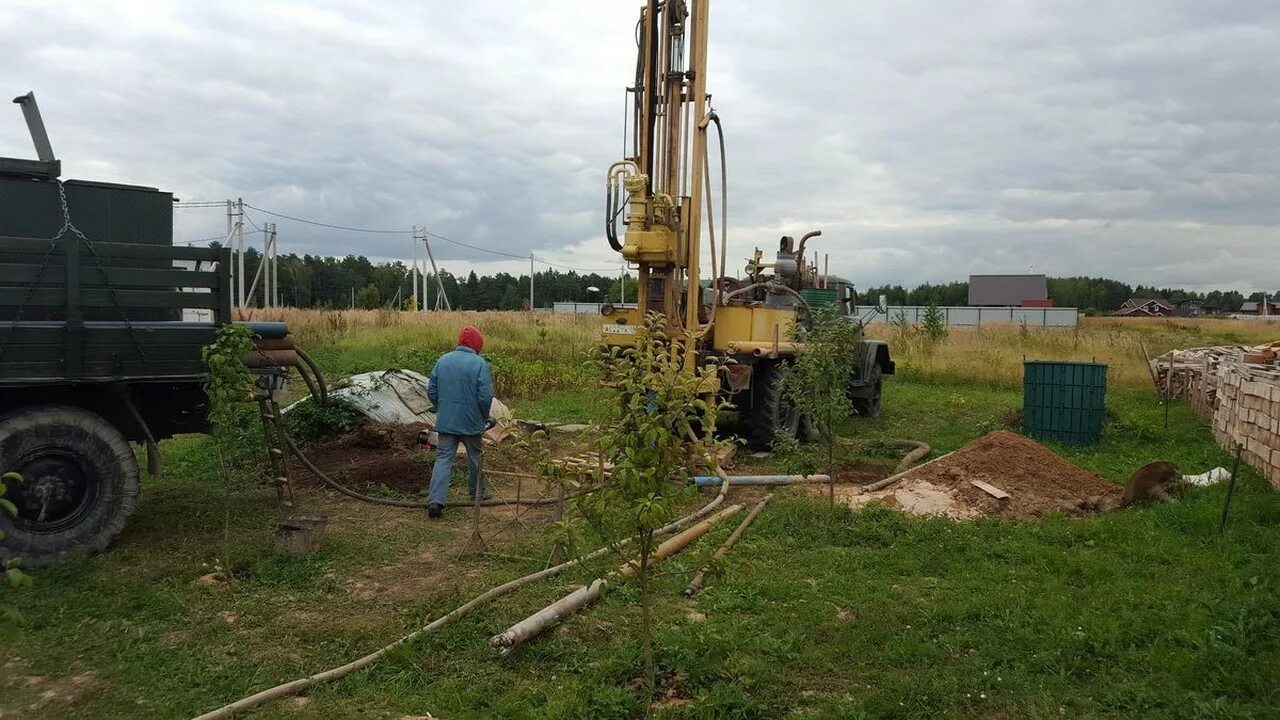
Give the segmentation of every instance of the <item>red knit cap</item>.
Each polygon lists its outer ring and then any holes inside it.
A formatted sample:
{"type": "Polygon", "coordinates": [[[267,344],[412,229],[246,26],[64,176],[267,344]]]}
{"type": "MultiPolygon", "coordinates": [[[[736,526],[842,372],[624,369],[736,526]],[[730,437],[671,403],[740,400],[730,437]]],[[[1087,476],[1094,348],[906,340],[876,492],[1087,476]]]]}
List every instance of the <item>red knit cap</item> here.
{"type": "Polygon", "coordinates": [[[473,326],[466,326],[461,331],[458,340],[458,345],[462,347],[466,347],[478,353],[483,349],[484,339],[479,330],[473,326]]]}

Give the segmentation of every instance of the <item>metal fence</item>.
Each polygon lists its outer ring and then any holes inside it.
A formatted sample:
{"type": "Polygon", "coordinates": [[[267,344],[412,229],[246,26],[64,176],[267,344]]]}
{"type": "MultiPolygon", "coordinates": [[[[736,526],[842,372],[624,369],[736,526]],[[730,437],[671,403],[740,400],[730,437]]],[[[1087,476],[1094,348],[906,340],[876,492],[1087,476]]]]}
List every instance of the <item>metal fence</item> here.
{"type": "MultiPolygon", "coordinates": [[[[941,306],[937,308],[942,314],[948,326],[976,326],[1003,323],[1015,323],[1038,327],[1075,327],[1078,322],[1078,309],[1061,307],[1045,308],[1019,307],[993,307],[941,306]]],[[[908,323],[919,323],[927,310],[927,306],[889,306],[887,312],[880,312],[876,306],[856,306],[855,315],[868,323],[881,322],[893,322],[903,316],[908,323]]]]}
{"type": "MultiPolygon", "coordinates": [[[[603,303],[576,302],[555,302],[552,309],[554,314],[599,314],[603,303]]],[[[634,303],[613,303],[614,307],[620,309],[629,309],[637,307],[634,303]]]]}

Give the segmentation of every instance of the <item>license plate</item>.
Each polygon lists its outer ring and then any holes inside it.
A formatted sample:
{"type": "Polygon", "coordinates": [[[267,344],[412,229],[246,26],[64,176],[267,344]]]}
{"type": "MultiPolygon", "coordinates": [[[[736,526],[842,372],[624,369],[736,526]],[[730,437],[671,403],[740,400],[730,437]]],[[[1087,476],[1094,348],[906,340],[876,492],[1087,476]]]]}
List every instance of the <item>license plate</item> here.
{"type": "Polygon", "coordinates": [[[607,324],[603,326],[603,331],[605,334],[628,335],[635,335],[637,331],[637,326],[632,325],[612,324],[607,324]]]}

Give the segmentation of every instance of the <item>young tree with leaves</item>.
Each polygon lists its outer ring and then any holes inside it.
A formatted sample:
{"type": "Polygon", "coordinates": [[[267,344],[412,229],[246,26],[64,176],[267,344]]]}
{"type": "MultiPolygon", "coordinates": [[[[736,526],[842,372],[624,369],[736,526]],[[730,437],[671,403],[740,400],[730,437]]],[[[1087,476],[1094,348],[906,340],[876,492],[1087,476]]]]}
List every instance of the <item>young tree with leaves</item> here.
{"type": "Polygon", "coordinates": [[[676,507],[695,491],[688,479],[717,469],[717,456],[729,443],[715,439],[712,433],[720,408],[710,390],[716,386],[720,365],[714,360],[688,370],[682,367],[687,335],[668,336],[666,317],[651,312],[637,330],[635,346],[621,350],[613,348],[610,355],[598,361],[601,374],[613,393],[607,417],[601,424],[603,430],[596,442],[597,449],[614,464],[611,475],[595,493],[576,499],[572,507],[575,516],[606,538],[628,537],[635,552],[622,558],[634,568],[634,578],[639,590],[641,615],[638,627],[641,638],[645,676],[651,700],[656,681],[651,612],[652,553],[656,549],[655,532],[669,521],[676,507]]]}
{"type": "Polygon", "coordinates": [[[225,499],[223,544],[221,561],[224,579],[229,579],[231,571],[230,550],[230,511],[234,480],[234,475],[227,462],[227,456],[233,452],[229,446],[235,436],[236,406],[252,399],[252,377],[242,359],[244,355],[253,349],[252,332],[246,324],[227,323],[219,327],[213,343],[202,349],[202,358],[209,373],[204,388],[209,401],[209,419],[220,471],[226,488],[225,499]]]}
{"type": "MultiPolygon", "coordinates": [[[[827,474],[832,473],[835,464],[836,427],[854,414],[853,403],[846,390],[857,369],[858,356],[854,351],[859,339],[858,329],[835,306],[813,309],[808,325],[797,330],[796,338],[799,342],[797,354],[784,380],[783,390],[797,411],[813,421],[825,450],[827,474]]],[[[793,440],[783,438],[778,447],[787,455],[799,457],[793,440]]]]}

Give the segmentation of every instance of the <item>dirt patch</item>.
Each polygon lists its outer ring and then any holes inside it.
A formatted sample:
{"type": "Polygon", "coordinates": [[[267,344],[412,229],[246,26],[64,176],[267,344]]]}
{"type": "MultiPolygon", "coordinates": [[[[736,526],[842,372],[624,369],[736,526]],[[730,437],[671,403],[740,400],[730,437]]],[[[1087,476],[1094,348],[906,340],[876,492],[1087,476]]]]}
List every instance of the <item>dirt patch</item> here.
{"type": "Polygon", "coordinates": [[[1034,517],[1060,511],[1072,516],[1087,516],[1119,507],[1124,492],[1121,487],[1068,462],[1045,447],[1025,437],[1006,431],[995,431],[937,461],[909,472],[893,486],[877,492],[844,496],[850,505],[857,507],[873,502],[880,502],[916,514],[969,518],[984,515],[1011,517],[1034,517]],[[1008,498],[996,497],[1003,492],[1008,498]]]}
{"type": "MultiPolygon", "coordinates": [[[[435,456],[418,449],[418,432],[427,426],[420,424],[402,426],[367,422],[354,432],[307,446],[301,449],[317,467],[338,481],[358,490],[367,491],[383,486],[402,494],[423,494],[429,481],[430,465],[435,456]]],[[[320,481],[312,476],[294,460],[291,460],[291,478],[295,484],[303,487],[321,485],[320,481]]]]}
{"type": "Polygon", "coordinates": [[[8,691],[26,691],[29,696],[19,708],[16,697],[6,698],[5,703],[0,705],[0,718],[39,717],[43,715],[43,711],[55,706],[73,706],[88,695],[100,691],[103,685],[93,670],[84,670],[79,661],[74,662],[69,669],[73,674],[61,677],[50,677],[27,674],[21,670],[25,669],[25,662],[18,658],[13,658],[5,663],[0,687],[8,691]]]}

